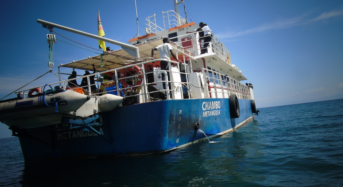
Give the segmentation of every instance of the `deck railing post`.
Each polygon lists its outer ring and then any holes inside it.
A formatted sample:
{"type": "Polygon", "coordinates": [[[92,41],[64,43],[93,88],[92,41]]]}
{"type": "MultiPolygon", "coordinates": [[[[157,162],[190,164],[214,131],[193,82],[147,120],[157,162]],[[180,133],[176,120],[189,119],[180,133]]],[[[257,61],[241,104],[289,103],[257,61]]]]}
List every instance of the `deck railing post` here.
{"type": "Polygon", "coordinates": [[[144,66],[144,64],[142,64],[143,76],[143,89],[145,100],[145,102],[148,102],[148,94],[147,96],[148,90],[146,86],[146,74],[144,66]]]}
{"type": "Polygon", "coordinates": [[[222,97],[225,98],[224,93],[224,89],[222,79],[222,74],[220,74],[219,77],[220,77],[220,81],[222,90],[222,97]]]}
{"type": "Polygon", "coordinates": [[[90,84],[90,78],[88,74],[87,78],[88,86],[88,91],[90,96],[91,94],[91,84],[90,86],[91,82],[90,84]]]}
{"type": "Polygon", "coordinates": [[[119,87],[118,76],[117,69],[114,70],[115,76],[116,86],[117,94],[119,97],[121,92],[119,91],[121,91],[119,87]]]}

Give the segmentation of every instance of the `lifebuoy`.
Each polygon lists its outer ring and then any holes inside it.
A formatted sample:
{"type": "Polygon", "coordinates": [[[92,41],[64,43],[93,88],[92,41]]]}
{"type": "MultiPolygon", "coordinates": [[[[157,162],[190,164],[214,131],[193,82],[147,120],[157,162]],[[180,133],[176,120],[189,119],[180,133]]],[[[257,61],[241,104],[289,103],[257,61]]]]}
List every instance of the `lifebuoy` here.
{"type": "Polygon", "coordinates": [[[143,74],[141,70],[138,66],[132,66],[134,67],[121,69],[120,68],[119,73],[121,80],[120,80],[122,85],[124,88],[136,86],[141,85],[143,78],[143,74]],[[135,72],[136,72],[137,76],[138,76],[137,79],[136,83],[132,85],[130,85],[126,82],[125,78],[127,74],[127,71],[128,73],[130,69],[131,70],[135,72]]]}
{"type": "Polygon", "coordinates": [[[240,108],[237,96],[235,94],[231,94],[233,95],[230,95],[229,100],[229,104],[230,114],[231,118],[238,118],[240,115],[240,108]]]}
{"type": "Polygon", "coordinates": [[[255,101],[253,100],[251,100],[251,105],[252,113],[257,113],[255,101]]]}
{"type": "Polygon", "coordinates": [[[30,90],[28,94],[28,97],[32,97],[33,92],[37,92],[37,94],[40,94],[41,92],[39,88],[34,88],[30,90]]]}

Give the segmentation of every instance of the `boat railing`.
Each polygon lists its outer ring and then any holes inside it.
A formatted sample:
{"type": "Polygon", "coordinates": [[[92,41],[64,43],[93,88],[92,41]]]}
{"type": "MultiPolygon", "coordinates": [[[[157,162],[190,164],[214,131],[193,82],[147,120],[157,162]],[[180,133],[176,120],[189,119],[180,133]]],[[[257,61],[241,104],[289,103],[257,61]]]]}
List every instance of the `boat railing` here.
{"type": "MultiPolygon", "coordinates": [[[[168,70],[154,69],[147,69],[149,64],[163,60],[161,59],[155,59],[147,61],[138,62],[125,66],[91,74],[40,86],[38,88],[45,94],[67,90],[73,90],[82,94],[97,96],[108,93],[122,96],[128,100],[132,99],[134,103],[141,103],[167,99],[184,99],[193,98],[190,87],[189,74],[192,73],[191,68],[191,63],[183,61],[187,63],[182,63],[174,61],[168,61],[168,67],[173,67],[173,64],[178,64],[173,68],[169,68],[168,70]],[[126,76],[120,75],[120,71],[123,69],[129,70],[134,68],[137,65],[141,71],[141,74],[134,74],[126,76]],[[104,80],[104,74],[112,71],[113,77],[104,80]],[[170,75],[174,73],[179,74],[180,79],[173,79],[170,75]],[[72,84],[77,81],[85,82],[87,84],[72,84]],[[136,85],[134,83],[141,77],[141,83],[136,85]],[[158,80],[150,79],[147,77],[158,77],[158,80]],[[129,82],[132,84],[122,85],[123,82],[129,82]],[[108,83],[113,83],[110,85],[106,86],[108,83]],[[167,85],[161,88],[163,84],[167,85]],[[154,94],[159,95],[157,98],[154,94]],[[169,74],[170,79],[169,79],[167,74],[169,74]],[[175,96],[179,93],[178,97],[175,96]]],[[[198,72],[201,72],[205,81],[205,90],[208,94],[204,98],[228,98],[232,94],[236,94],[239,99],[251,99],[250,91],[248,87],[233,78],[210,69],[203,68],[198,72]]],[[[22,97],[27,97],[29,92],[37,87],[16,92],[22,97]]]]}
{"type": "Polygon", "coordinates": [[[145,31],[147,35],[148,34],[155,33],[163,31],[164,29],[160,27],[156,24],[156,14],[154,14],[154,15],[146,17],[146,23],[145,23],[147,26],[145,31]]]}
{"type": "Polygon", "coordinates": [[[204,77],[203,77],[206,83],[207,88],[208,86],[209,97],[214,98],[229,98],[231,94],[236,94],[239,99],[251,99],[251,95],[250,90],[248,86],[243,84],[231,77],[220,73],[214,70],[205,68],[202,68],[201,71],[204,77]]]}
{"type": "Polygon", "coordinates": [[[191,52],[193,56],[196,56],[201,55],[203,49],[204,50],[205,49],[204,45],[208,43],[207,52],[207,53],[212,54],[210,53],[215,54],[221,59],[225,62],[226,62],[233,67],[231,62],[230,53],[230,52],[214,33],[211,30],[211,39],[209,42],[205,42],[205,38],[209,36],[200,37],[198,32],[205,32],[203,31],[192,31],[194,32],[189,32],[185,34],[169,38],[172,41],[176,44],[191,52]]]}
{"type": "MultiPolygon", "coordinates": [[[[53,83],[44,85],[37,87],[45,94],[61,91],[68,90],[70,89],[83,94],[98,96],[107,93],[109,93],[122,96],[126,98],[139,98],[139,103],[155,101],[157,99],[149,97],[155,94],[160,95],[162,92],[166,99],[180,99],[193,98],[190,87],[189,74],[193,73],[191,63],[193,59],[192,56],[183,55],[183,59],[181,60],[179,55],[179,60],[183,61],[184,63],[173,61],[168,61],[169,65],[168,67],[172,67],[172,64],[177,64],[176,68],[169,68],[169,70],[163,70],[156,68],[151,68],[152,63],[163,60],[161,59],[157,59],[135,62],[131,62],[132,64],[117,68],[99,72],[53,83]],[[132,74],[125,76],[119,74],[122,69],[130,70],[135,68],[136,65],[141,70],[141,74],[132,74]],[[167,74],[171,75],[172,73],[176,73],[181,77],[175,81],[172,77],[169,81],[167,74]],[[105,79],[103,75],[111,71],[114,75],[105,79]],[[142,79],[140,84],[135,84],[138,79],[142,79]],[[123,82],[130,82],[131,84],[122,85],[123,82]],[[164,86],[161,89],[161,84],[170,85],[174,86],[164,86]],[[158,89],[154,88],[156,85],[160,85],[158,89]],[[81,82],[81,84],[75,84],[75,82],[81,82]],[[175,97],[177,91],[179,96],[175,97]],[[151,77],[155,77],[152,82],[151,77]],[[150,68],[148,69],[150,63],[150,68]]],[[[206,83],[207,95],[205,98],[228,98],[232,94],[236,94],[241,99],[251,99],[250,90],[247,86],[228,76],[211,69],[203,68],[197,72],[201,72],[206,83]]],[[[31,89],[27,89],[16,93],[22,97],[27,97],[31,89]]],[[[185,54],[185,50],[182,48],[174,47],[175,51],[185,54]]]]}
{"type": "MultiPolygon", "coordinates": [[[[179,70],[175,72],[170,67],[169,70],[156,70],[155,72],[150,70],[146,70],[146,65],[157,61],[161,61],[161,59],[156,59],[148,61],[139,62],[118,68],[108,70],[78,77],[70,79],[52,83],[28,89],[22,90],[15,93],[21,97],[28,97],[30,90],[40,89],[42,93],[47,94],[67,90],[73,90],[82,94],[98,96],[106,93],[110,93],[122,96],[126,98],[135,97],[140,97],[145,102],[149,102],[149,95],[154,93],[161,92],[166,92],[166,99],[171,99],[170,95],[174,95],[175,90],[169,90],[167,85],[165,89],[155,90],[149,91],[148,87],[155,85],[159,83],[184,85],[185,87],[189,87],[188,84],[188,73],[185,71],[179,71],[181,67],[185,70],[189,70],[189,65],[185,63],[181,63],[174,61],[169,61],[169,68],[172,64],[177,64],[175,67],[179,70]],[[137,66],[141,69],[142,73],[142,83],[138,85],[130,85],[127,87],[121,87],[122,80],[134,82],[137,81],[137,74],[123,77],[120,74],[120,70],[125,69],[129,69],[134,67],[137,66]],[[185,77],[185,82],[179,81],[168,80],[168,76],[165,76],[165,80],[156,81],[152,82],[148,82],[147,77],[153,73],[157,73],[159,77],[161,73],[169,74],[173,73],[179,73],[181,77],[185,77]],[[116,82],[111,87],[114,89],[106,89],[101,87],[105,84],[111,82],[116,82]],[[114,72],[114,76],[106,80],[104,79],[103,75],[109,72],[114,72]],[[83,81],[87,83],[85,85],[79,84],[73,84],[73,82],[83,82],[83,81]],[[94,84],[91,84],[91,80],[94,79],[94,84]],[[124,92],[127,94],[122,94],[124,92]]],[[[189,93],[186,95],[190,95],[189,93]]],[[[182,96],[183,99],[183,93],[182,96]]]]}
{"type": "Polygon", "coordinates": [[[165,30],[171,28],[176,27],[181,25],[186,24],[186,20],[179,15],[178,13],[173,10],[168,10],[170,11],[162,11],[162,12],[164,27],[165,30]]]}

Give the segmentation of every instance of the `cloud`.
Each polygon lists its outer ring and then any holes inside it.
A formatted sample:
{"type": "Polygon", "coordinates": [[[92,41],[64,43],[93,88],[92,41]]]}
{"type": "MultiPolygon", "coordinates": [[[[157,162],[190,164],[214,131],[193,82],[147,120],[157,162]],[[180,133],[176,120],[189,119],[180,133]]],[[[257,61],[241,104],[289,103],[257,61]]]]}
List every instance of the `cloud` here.
{"type": "Polygon", "coordinates": [[[317,17],[312,20],[314,21],[318,21],[328,19],[330,18],[339,16],[343,14],[343,11],[329,11],[331,12],[327,12],[323,13],[317,17]]]}
{"type": "Polygon", "coordinates": [[[245,35],[249,35],[250,34],[264,32],[269,30],[273,30],[289,28],[302,25],[308,24],[327,19],[343,15],[343,11],[329,11],[331,12],[327,12],[323,13],[316,17],[311,19],[306,19],[306,16],[301,16],[289,19],[287,19],[279,21],[273,23],[269,23],[249,29],[241,31],[224,33],[220,33],[216,35],[219,39],[226,39],[233,38],[245,35]]]}
{"type": "Polygon", "coordinates": [[[343,83],[339,83],[338,86],[342,88],[343,88],[343,83]]]}
{"type": "Polygon", "coordinates": [[[306,90],[306,92],[312,93],[313,92],[317,92],[324,91],[324,89],[322,86],[321,88],[317,88],[312,90],[306,90]]]}
{"type": "Polygon", "coordinates": [[[234,32],[223,34],[222,33],[218,34],[217,33],[217,37],[221,39],[234,38],[239,36],[246,35],[254,33],[262,32],[274,29],[279,29],[292,27],[295,25],[299,24],[301,21],[302,20],[301,17],[297,17],[299,18],[291,18],[293,19],[284,20],[268,24],[266,24],[253,28],[243,31],[234,32]]]}

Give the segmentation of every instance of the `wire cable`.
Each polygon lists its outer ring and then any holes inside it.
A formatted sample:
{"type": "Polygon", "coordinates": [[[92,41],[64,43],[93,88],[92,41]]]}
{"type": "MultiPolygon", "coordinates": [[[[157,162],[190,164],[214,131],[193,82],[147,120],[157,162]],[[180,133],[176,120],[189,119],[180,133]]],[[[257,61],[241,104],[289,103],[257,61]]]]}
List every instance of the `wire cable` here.
{"type": "Polygon", "coordinates": [[[61,41],[74,46],[88,51],[98,54],[102,54],[101,53],[95,52],[81,47],[68,42],[60,39],[58,37],[57,40],[61,41]]]}
{"type": "Polygon", "coordinates": [[[36,78],[30,82],[19,88],[9,94],[2,98],[0,100],[2,100],[15,92],[19,90],[33,82],[37,80],[45,75],[50,72],[52,72],[50,69],[49,71],[40,76],[36,78]]]}
{"type": "Polygon", "coordinates": [[[103,50],[97,49],[86,45],[71,39],[61,34],[60,34],[53,30],[50,30],[53,32],[67,39],[79,44],[92,49],[103,52],[103,50]]]}

